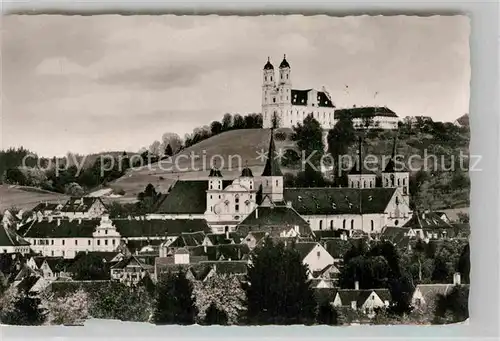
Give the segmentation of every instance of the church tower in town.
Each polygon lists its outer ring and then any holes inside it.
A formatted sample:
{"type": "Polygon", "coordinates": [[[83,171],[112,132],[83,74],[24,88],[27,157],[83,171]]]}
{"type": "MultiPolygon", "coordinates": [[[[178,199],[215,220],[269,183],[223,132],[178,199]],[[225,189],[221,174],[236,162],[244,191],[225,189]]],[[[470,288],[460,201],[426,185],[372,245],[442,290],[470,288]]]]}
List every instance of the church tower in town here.
{"type": "Polygon", "coordinates": [[[391,157],[384,170],[382,173],[382,186],[385,188],[399,188],[401,192],[404,196],[409,196],[409,173],[407,169],[403,163],[397,163],[397,136],[394,139],[391,157]]]}
{"type": "Polygon", "coordinates": [[[359,141],[358,154],[358,158],[348,174],[348,188],[374,188],[376,185],[376,174],[368,169],[365,165],[362,152],[362,139],[360,136],[359,141]]]}
{"type": "Polygon", "coordinates": [[[262,178],[262,194],[263,198],[267,197],[273,201],[274,203],[283,202],[283,177],[278,160],[276,158],[276,150],[274,140],[274,131],[275,130],[271,129],[271,134],[269,147],[268,151],[267,158],[264,170],[261,176],[262,178]]]}

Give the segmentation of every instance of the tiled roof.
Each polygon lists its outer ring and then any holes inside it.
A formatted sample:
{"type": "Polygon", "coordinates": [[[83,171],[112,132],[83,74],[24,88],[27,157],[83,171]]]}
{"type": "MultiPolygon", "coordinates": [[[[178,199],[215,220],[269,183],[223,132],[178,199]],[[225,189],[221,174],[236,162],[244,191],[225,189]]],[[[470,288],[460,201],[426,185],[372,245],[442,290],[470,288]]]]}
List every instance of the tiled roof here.
{"type": "Polygon", "coordinates": [[[292,243],[293,248],[300,254],[301,258],[302,259],[303,259],[316,247],[317,243],[315,242],[299,242],[295,243],[292,243]]]}
{"type": "Polygon", "coordinates": [[[221,172],[220,169],[215,168],[211,168],[209,175],[209,177],[221,177],[221,178],[223,177],[221,172]]]}
{"type": "Polygon", "coordinates": [[[229,261],[203,262],[200,264],[207,264],[213,266],[217,274],[234,275],[246,274],[248,267],[248,262],[244,260],[233,260],[229,261]]]}
{"type": "Polygon", "coordinates": [[[123,259],[111,267],[113,269],[122,269],[126,267],[131,263],[139,265],[142,269],[147,270],[152,270],[153,265],[148,263],[154,263],[155,258],[153,258],[153,262],[147,262],[143,259],[134,255],[123,259]]]}
{"type": "Polygon", "coordinates": [[[398,117],[396,113],[386,107],[355,107],[351,108],[336,109],[335,113],[335,119],[339,119],[346,116],[353,119],[355,118],[372,117],[380,116],[389,117],[398,117]]]}
{"type": "Polygon", "coordinates": [[[77,260],[82,259],[89,256],[94,256],[98,257],[102,259],[106,262],[108,263],[111,261],[120,254],[120,252],[114,251],[107,252],[103,251],[93,251],[85,252],[81,251],[83,252],[78,252],[75,256],[74,260],[76,261],[77,260]]]}
{"type": "Polygon", "coordinates": [[[149,239],[143,240],[145,239],[137,240],[125,240],[124,245],[128,250],[131,253],[139,252],[144,249],[150,247],[154,249],[158,248],[164,241],[165,243],[165,239],[161,238],[163,239],[149,239]]]}
{"type": "Polygon", "coordinates": [[[146,219],[142,220],[128,219],[113,219],[113,223],[122,237],[130,238],[133,237],[162,237],[179,235],[184,232],[209,232],[211,231],[204,219],[146,219]]]}
{"type": "Polygon", "coordinates": [[[285,201],[291,201],[293,207],[299,214],[306,215],[312,215],[319,214],[323,215],[334,214],[357,214],[382,213],[384,212],[396,190],[395,188],[367,188],[363,189],[349,188],[285,188],[284,193],[284,197],[285,201]],[[361,210],[360,207],[360,195],[362,199],[361,202],[361,210]]]}
{"type": "Polygon", "coordinates": [[[0,225],[0,247],[5,246],[17,246],[30,245],[27,241],[22,238],[15,232],[10,228],[5,225],[1,224],[3,225],[0,225]]]}
{"type": "Polygon", "coordinates": [[[40,203],[33,208],[32,211],[55,211],[58,205],[57,203],[50,203],[42,202],[44,203],[40,203]]]}
{"type": "Polygon", "coordinates": [[[439,215],[433,212],[414,212],[412,217],[403,227],[416,228],[448,228],[453,226],[441,219],[439,215]]]}
{"type": "Polygon", "coordinates": [[[187,233],[183,233],[170,244],[167,246],[170,248],[191,247],[202,245],[203,241],[205,237],[205,232],[201,231],[199,232],[187,233]]]}
{"type": "Polygon", "coordinates": [[[220,244],[222,245],[208,246],[198,246],[193,248],[189,248],[190,256],[195,256],[200,257],[202,256],[207,257],[207,261],[230,260],[239,260],[246,259],[250,251],[246,244],[220,244]]]}
{"type": "MultiPolygon", "coordinates": [[[[308,93],[314,89],[301,90],[293,89],[292,88],[291,93],[292,105],[303,106],[308,106],[308,93]]],[[[318,107],[326,107],[333,108],[335,107],[325,92],[321,91],[317,91],[317,99],[318,107]]]]}
{"type": "Polygon", "coordinates": [[[350,306],[352,301],[356,301],[357,307],[361,307],[366,301],[372,292],[375,292],[383,301],[387,300],[390,301],[391,297],[390,293],[388,289],[363,289],[359,290],[351,289],[341,289],[337,291],[341,300],[342,306],[350,306]]]}
{"type": "Polygon", "coordinates": [[[227,244],[235,243],[238,244],[240,243],[242,238],[239,234],[233,232],[226,236],[226,234],[214,234],[212,233],[206,234],[206,238],[208,238],[212,244],[212,245],[227,244]],[[230,238],[225,238],[228,237],[230,238]]]}
{"type": "Polygon", "coordinates": [[[267,62],[264,67],[264,70],[274,70],[274,68],[270,61],[269,57],[267,61],[267,62]]]}
{"type": "Polygon", "coordinates": [[[274,132],[271,128],[270,141],[268,150],[266,163],[263,171],[262,176],[282,176],[282,174],[279,163],[276,157],[276,150],[274,140],[274,132]]]}
{"type": "Polygon", "coordinates": [[[337,293],[338,289],[339,288],[315,288],[313,292],[314,292],[314,296],[319,306],[323,303],[329,303],[333,302],[337,293]]]}
{"type": "MultiPolygon", "coordinates": [[[[203,214],[206,210],[207,206],[206,199],[206,192],[208,189],[208,180],[181,180],[176,182],[171,188],[168,194],[164,195],[160,201],[154,213],[163,214],[203,214]]],[[[222,184],[224,188],[233,182],[225,179],[222,184]]]]}
{"type": "Polygon", "coordinates": [[[87,212],[90,208],[96,201],[100,201],[103,204],[101,199],[97,197],[71,197],[65,205],[61,208],[61,212],[87,212]]]}
{"type": "Polygon", "coordinates": [[[92,234],[97,226],[100,225],[100,219],[84,219],[80,220],[76,219],[71,221],[67,219],[60,218],[50,221],[47,219],[40,221],[35,220],[20,227],[18,232],[26,238],[92,238],[92,234]]]}
{"type": "Polygon", "coordinates": [[[63,257],[46,257],[45,260],[44,260],[53,272],[58,272],[65,271],[68,266],[72,263],[73,260],[64,259],[63,257]]]}
{"type": "Polygon", "coordinates": [[[464,114],[456,120],[461,126],[469,126],[470,122],[469,114],[464,114]]]}
{"type": "Polygon", "coordinates": [[[418,284],[415,289],[415,290],[419,290],[421,292],[422,296],[427,303],[432,302],[436,300],[438,294],[445,295],[449,293],[453,287],[453,285],[451,284],[418,284]]]}

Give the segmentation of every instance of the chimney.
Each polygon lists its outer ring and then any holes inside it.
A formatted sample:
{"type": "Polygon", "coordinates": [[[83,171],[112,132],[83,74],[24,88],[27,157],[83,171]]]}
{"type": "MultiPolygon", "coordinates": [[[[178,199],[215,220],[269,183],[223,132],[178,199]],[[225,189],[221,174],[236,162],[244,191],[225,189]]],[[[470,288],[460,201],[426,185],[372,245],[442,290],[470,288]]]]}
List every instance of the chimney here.
{"type": "Polygon", "coordinates": [[[354,284],[354,288],[355,290],[359,290],[359,281],[355,281],[354,284]]]}
{"type": "Polygon", "coordinates": [[[453,284],[456,285],[461,285],[461,274],[459,272],[455,272],[453,276],[453,284]]]}
{"type": "Polygon", "coordinates": [[[59,217],[57,220],[57,226],[60,226],[61,222],[61,220],[59,217]]]}

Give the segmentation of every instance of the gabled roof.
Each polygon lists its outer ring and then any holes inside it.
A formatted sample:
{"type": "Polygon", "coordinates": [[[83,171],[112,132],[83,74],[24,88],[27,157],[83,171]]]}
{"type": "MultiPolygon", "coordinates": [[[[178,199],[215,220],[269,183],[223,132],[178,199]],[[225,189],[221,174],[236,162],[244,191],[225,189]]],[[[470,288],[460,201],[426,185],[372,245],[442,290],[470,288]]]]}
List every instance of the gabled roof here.
{"type": "Polygon", "coordinates": [[[298,242],[296,243],[292,243],[293,248],[300,254],[302,260],[319,244],[315,242],[298,242]]]}
{"type": "Polygon", "coordinates": [[[217,274],[234,275],[239,275],[246,274],[248,269],[248,261],[244,260],[233,260],[229,261],[219,261],[211,262],[209,261],[200,263],[205,264],[212,266],[217,274]]]}
{"type": "Polygon", "coordinates": [[[389,301],[391,300],[391,296],[388,289],[362,289],[358,290],[352,289],[339,289],[337,293],[340,297],[341,302],[343,306],[350,306],[352,301],[356,301],[356,304],[358,308],[362,306],[366,301],[373,291],[384,301],[386,300],[389,301]]]}
{"type": "Polygon", "coordinates": [[[396,113],[386,107],[355,107],[351,108],[336,109],[335,113],[335,119],[339,119],[345,117],[356,119],[354,118],[374,117],[380,116],[387,117],[398,117],[396,113]]]}
{"type": "Polygon", "coordinates": [[[292,202],[292,206],[300,215],[331,214],[331,215],[338,214],[383,213],[387,207],[397,188],[366,188],[362,189],[352,188],[332,188],[327,187],[323,188],[284,188],[284,200],[292,202]],[[361,209],[360,206],[360,196],[361,198],[361,209]]]}
{"type": "Polygon", "coordinates": [[[61,212],[86,212],[90,209],[92,205],[99,201],[103,206],[105,206],[101,199],[98,197],[71,197],[65,205],[61,208],[61,212]]]}
{"type": "Polygon", "coordinates": [[[53,211],[57,209],[57,206],[60,204],[54,203],[50,203],[44,202],[36,205],[32,210],[33,211],[53,211]]]}
{"type": "Polygon", "coordinates": [[[246,244],[220,244],[222,245],[208,246],[200,246],[189,248],[190,256],[200,257],[202,256],[207,257],[207,261],[230,260],[239,260],[246,259],[250,251],[246,244]]]}
{"type": "Polygon", "coordinates": [[[468,126],[470,125],[470,121],[469,114],[465,114],[461,116],[455,121],[462,126],[468,126]]]}
{"type": "MultiPolygon", "coordinates": [[[[204,214],[207,208],[206,195],[207,190],[209,189],[208,180],[181,180],[175,182],[168,194],[162,196],[155,210],[155,213],[162,214],[204,214]]],[[[223,182],[223,188],[224,188],[233,182],[225,179],[223,182]]]]}
{"type": "Polygon", "coordinates": [[[309,227],[309,225],[293,208],[285,206],[265,207],[259,206],[246,217],[238,226],[278,226],[290,226],[309,227]]]}
{"type": "MultiPolygon", "coordinates": [[[[122,269],[126,267],[131,264],[133,264],[137,265],[143,269],[146,270],[150,270],[152,269],[152,265],[147,263],[143,258],[144,257],[139,257],[134,255],[130,255],[132,256],[124,258],[123,259],[111,267],[111,269],[122,269]]],[[[154,259],[153,257],[153,263],[154,261],[155,257],[154,259]]]]}
{"type": "Polygon", "coordinates": [[[424,228],[450,228],[454,226],[446,222],[437,214],[433,212],[414,212],[412,218],[403,226],[405,227],[421,229],[424,228]]]}
{"type": "MultiPolygon", "coordinates": [[[[309,104],[308,101],[309,92],[314,89],[301,90],[295,89],[291,89],[291,95],[292,105],[301,106],[306,106],[309,104]]],[[[322,107],[335,108],[335,106],[332,102],[328,95],[323,91],[317,91],[317,99],[318,107],[322,107]]]]}
{"type": "Polygon", "coordinates": [[[63,218],[55,218],[51,221],[45,219],[40,221],[35,220],[20,227],[18,232],[26,238],[92,238],[92,234],[95,230],[96,227],[100,225],[100,219],[93,219],[71,220],[63,218]]]}
{"type": "Polygon", "coordinates": [[[192,247],[202,245],[203,241],[205,237],[205,232],[203,231],[198,231],[200,232],[186,233],[181,233],[181,235],[170,244],[168,246],[169,248],[186,247],[192,247]]]}
{"type": "Polygon", "coordinates": [[[116,251],[111,251],[107,252],[103,251],[91,251],[87,252],[81,251],[76,254],[74,260],[75,261],[91,256],[95,256],[100,258],[107,263],[111,262],[116,257],[121,254],[120,252],[116,251]]]}
{"type": "Polygon", "coordinates": [[[162,237],[180,235],[187,232],[205,232],[207,233],[211,231],[205,219],[146,219],[142,220],[128,219],[113,219],[113,223],[122,237],[128,238],[135,237],[162,237]]]}
{"type": "Polygon", "coordinates": [[[437,298],[438,294],[445,295],[449,293],[453,287],[453,285],[451,284],[418,284],[415,289],[415,290],[419,290],[422,295],[422,296],[427,303],[432,302],[437,298]]]}
{"type": "Polygon", "coordinates": [[[1,224],[0,225],[0,247],[5,246],[25,246],[30,245],[27,241],[22,238],[15,232],[10,228],[5,225],[1,224]]]}
{"type": "Polygon", "coordinates": [[[160,239],[142,239],[140,240],[127,240],[124,244],[130,253],[135,253],[136,251],[138,252],[147,247],[157,248],[158,247],[166,240],[160,239]]]}
{"type": "Polygon", "coordinates": [[[233,243],[238,244],[241,242],[241,236],[238,234],[233,232],[228,234],[229,240],[227,237],[226,239],[226,234],[218,234],[210,233],[205,236],[212,244],[213,245],[225,244],[229,244],[233,243]]]}
{"type": "Polygon", "coordinates": [[[276,150],[274,140],[274,131],[275,130],[271,129],[271,133],[269,146],[268,150],[266,163],[263,171],[262,176],[281,176],[283,175],[281,171],[279,163],[276,157],[276,150]]]}
{"type": "Polygon", "coordinates": [[[333,302],[337,293],[338,289],[339,288],[314,288],[314,296],[319,306],[323,303],[329,303],[333,302]]]}

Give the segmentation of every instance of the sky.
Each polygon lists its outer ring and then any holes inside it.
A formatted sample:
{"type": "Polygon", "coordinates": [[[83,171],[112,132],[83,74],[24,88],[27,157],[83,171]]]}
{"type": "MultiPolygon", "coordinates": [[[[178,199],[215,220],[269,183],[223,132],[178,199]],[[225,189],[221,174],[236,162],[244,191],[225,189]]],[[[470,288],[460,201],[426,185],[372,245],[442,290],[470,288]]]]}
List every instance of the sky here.
{"type": "Polygon", "coordinates": [[[84,154],[105,151],[136,151],[161,138],[164,132],[175,132],[181,136],[222,117],[226,112],[245,114],[261,111],[262,69],[269,56],[276,69],[285,54],[290,64],[292,84],[294,89],[327,88],[336,107],[386,105],[401,117],[424,115],[439,121],[451,121],[468,112],[470,71],[469,60],[469,22],[466,16],[442,16],[422,17],[400,16],[387,17],[269,16],[252,17],[196,16],[77,16],[31,15],[2,17],[2,86],[0,132],[0,149],[22,146],[45,156],[63,155],[69,152],[84,154]]]}

